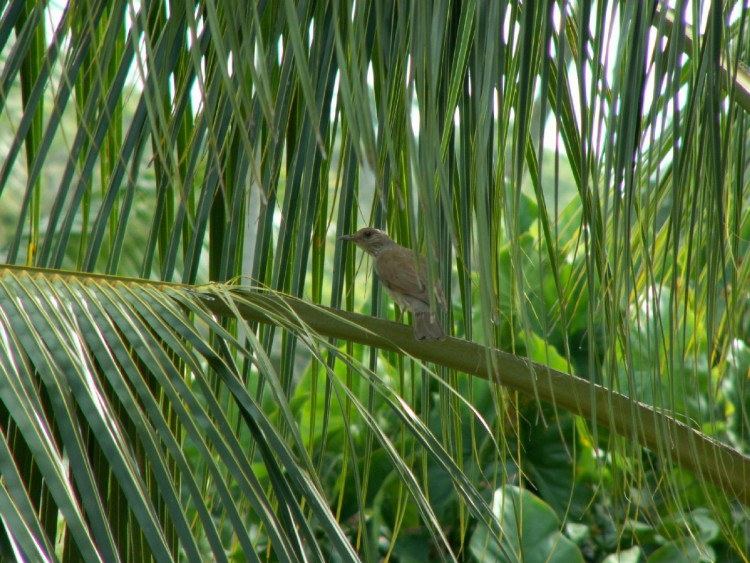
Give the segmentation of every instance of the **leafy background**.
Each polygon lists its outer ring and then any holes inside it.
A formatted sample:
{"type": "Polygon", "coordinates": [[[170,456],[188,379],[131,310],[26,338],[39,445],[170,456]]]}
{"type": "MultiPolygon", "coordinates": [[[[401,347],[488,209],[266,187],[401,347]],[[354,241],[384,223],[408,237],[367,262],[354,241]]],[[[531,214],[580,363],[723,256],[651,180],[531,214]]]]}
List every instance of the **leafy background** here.
{"type": "Polygon", "coordinates": [[[0,252],[6,255],[0,285],[1,550],[4,558],[95,560],[592,560],[746,560],[748,549],[748,373],[746,131],[748,100],[746,9],[743,3],[450,2],[244,1],[73,3],[9,0],[0,11],[0,252]],[[335,239],[363,225],[383,227],[402,245],[420,248],[451,300],[440,320],[456,340],[416,344],[408,328],[376,321],[399,314],[380,290],[365,256],[335,239]]]}

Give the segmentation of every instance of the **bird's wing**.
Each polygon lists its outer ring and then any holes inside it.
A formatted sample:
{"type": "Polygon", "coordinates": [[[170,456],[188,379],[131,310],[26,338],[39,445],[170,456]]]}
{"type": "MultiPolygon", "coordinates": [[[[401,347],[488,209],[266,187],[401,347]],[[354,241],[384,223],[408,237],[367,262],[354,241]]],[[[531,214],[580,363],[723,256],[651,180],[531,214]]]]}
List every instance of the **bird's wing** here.
{"type": "MultiPolygon", "coordinates": [[[[427,287],[429,281],[427,259],[424,255],[420,255],[420,269],[419,276],[420,282],[423,286],[427,287]]],[[[437,276],[434,280],[434,285],[435,295],[437,302],[444,311],[446,308],[446,304],[443,293],[440,279],[437,276]]],[[[425,301],[429,304],[429,295],[425,290],[425,301]]]]}
{"type": "Polygon", "coordinates": [[[426,257],[420,256],[421,267],[418,273],[415,266],[414,255],[411,250],[401,247],[395,247],[383,251],[379,254],[375,262],[375,270],[381,282],[388,289],[422,301],[429,304],[429,297],[427,292],[426,273],[426,257]]]}

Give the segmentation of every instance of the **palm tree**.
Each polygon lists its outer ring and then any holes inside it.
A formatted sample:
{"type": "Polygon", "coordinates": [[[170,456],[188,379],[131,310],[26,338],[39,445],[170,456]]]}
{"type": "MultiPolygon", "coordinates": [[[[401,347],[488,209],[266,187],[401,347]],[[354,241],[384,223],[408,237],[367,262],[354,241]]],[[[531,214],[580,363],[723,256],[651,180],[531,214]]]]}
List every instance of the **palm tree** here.
{"type": "Polygon", "coordinates": [[[0,14],[1,251],[7,256],[0,278],[0,476],[0,552],[4,558],[128,561],[155,560],[599,560],[611,554],[742,560],[748,552],[750,481],[748,403],[747,214],[745,124],[749,109],[745,4],[656,3],[332,2],[76,2],[65,5],[10,0],[0,14]],[[373,277],[369,260],[335,238],[370,224],[426,255],[430,279],[440,278],[451,307],[437,313],[450,339],[417,342],[373,277]]]}

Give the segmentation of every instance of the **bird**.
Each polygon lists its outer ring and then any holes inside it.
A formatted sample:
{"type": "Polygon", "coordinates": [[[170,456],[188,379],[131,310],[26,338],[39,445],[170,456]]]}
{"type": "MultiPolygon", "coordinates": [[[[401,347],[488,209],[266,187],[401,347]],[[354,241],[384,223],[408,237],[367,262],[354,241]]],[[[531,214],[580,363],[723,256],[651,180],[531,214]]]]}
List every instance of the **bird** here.
{"type": "MultiPolygon", "coordinates": [[[[430,304],[429,281],[427,275],[427,258],[420,254],[418,264],[413,251],[394,242],[384,231],[371,227],[364,227],[353,234],[338,236],[340,240],[352,242],[374,257],[374,270],[387,293],[400,307],[399,323],[405,310],[412,311],[414,318],[414,333],[417,340],[444,340],[445,334],[437,318],[431,311],[430,304]]],[[[433,287],[435,298],[442,308],[446,307],[441,285],[438,278],[433,287]]]]}

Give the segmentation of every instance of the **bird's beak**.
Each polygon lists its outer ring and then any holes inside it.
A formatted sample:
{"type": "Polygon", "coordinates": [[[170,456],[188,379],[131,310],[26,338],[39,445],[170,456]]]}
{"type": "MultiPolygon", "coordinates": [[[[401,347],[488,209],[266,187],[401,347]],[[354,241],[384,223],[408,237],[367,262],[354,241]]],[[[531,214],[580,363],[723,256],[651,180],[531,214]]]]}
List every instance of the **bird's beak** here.
{"type": "Polygon", "coordinates": [[[342,240],[346,241],[353,240],[355,237],[355,235],[351,234],[347,235],[342,235],[338,237],[337,236],[338,240],[342,240]]]}

